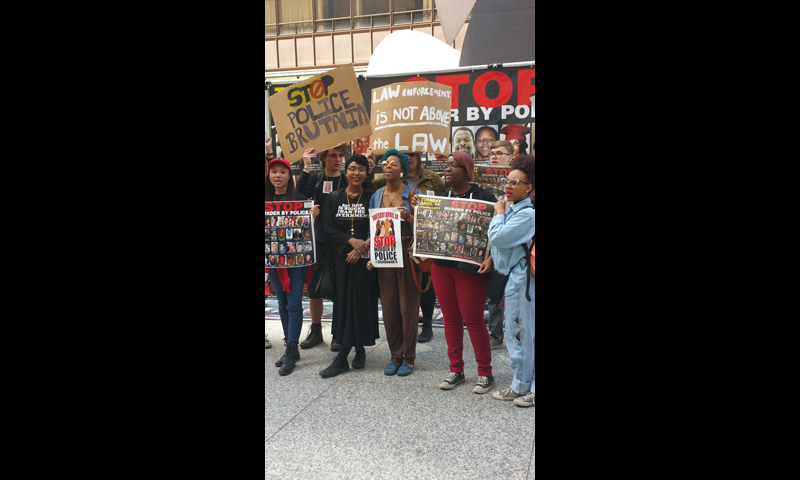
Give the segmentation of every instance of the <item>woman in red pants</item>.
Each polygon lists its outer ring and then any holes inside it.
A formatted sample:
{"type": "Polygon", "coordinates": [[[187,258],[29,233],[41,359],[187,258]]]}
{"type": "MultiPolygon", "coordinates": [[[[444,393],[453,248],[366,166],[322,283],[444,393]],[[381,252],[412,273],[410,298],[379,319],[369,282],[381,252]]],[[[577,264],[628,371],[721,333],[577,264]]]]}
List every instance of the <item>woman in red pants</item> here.
{"type": "MultiPolygon", "coordinates": [[[[492,373],[490,341],[488,332],[484,319],[484,308],[486,304],[485,290],[491,269],[491,259],[487,259],[480,268],[475,267],[472,273],[459,269],[455,261],[434,260],[431,273],[435,291],[442,311],[450,366],[450,375],[438,385],[441,389],[449,390],[465,381],[463,353],[464,332],[463,327],[466,323],[478,366],[478,379],[472,392],[481,394],[489,392],[494,381],[492,373]]],[[[448,157],[444,174],[446,189],[439,195],[444,197],[472,199],[496,202],[496,196],[470,182],[474,177],[474,163],[470,155],[462,151],[455,151],[448,157]]],[[[419,198],[415,197],[413,207],[417,205],[419,198]]]]}

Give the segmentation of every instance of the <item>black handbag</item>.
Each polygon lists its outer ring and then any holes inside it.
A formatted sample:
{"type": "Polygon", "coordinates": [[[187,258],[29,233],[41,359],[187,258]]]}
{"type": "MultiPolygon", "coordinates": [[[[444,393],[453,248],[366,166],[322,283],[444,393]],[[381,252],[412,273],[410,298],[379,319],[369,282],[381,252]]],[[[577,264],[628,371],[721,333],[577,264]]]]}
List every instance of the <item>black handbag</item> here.
{"type": "Polygon", "coordinates": [[[506,275],[503,275],[493,268],[490,274],[488,282],[485,291],[486,296],[493,304],[499,304],[504,295],[505,289],[510,276],[506,275]]]}
{"type": "Polygon", "coordinates": [[[309,286],[309,292],[313,292],[318,297],[320,297],[330,301],[334,301],[334,291],[332,279],[332,274],[326,263],[319,263],[315,265],[312,280],[309,286]]]}

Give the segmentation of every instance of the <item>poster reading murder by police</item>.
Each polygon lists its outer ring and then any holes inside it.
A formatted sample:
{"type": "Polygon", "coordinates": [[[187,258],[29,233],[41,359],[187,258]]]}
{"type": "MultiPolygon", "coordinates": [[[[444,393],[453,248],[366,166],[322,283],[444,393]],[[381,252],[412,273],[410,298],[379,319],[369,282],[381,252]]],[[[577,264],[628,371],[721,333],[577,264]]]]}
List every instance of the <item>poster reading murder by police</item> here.
{"type": "Polygon", "coordinates": [[[313,220],[310,210],[313,206],[313,201],[286,201],[282,202],[265,202],[265,269],[272,268],[287,268],[300,267],[316,263],[316,254],[315,250],[313,220]]]}
{"type": "Polygon", "coordinates": [[[494,204],[490,202],[468,199],[428,196],[421,195],[414,219],[414,256],[464,262],[478,266],[488,257],[488,228],[494,213],[494,204]]]}
{"type": "Polygon", "coordinates": [[[370,253],[370,261],[375,268],[403,268],[402,242],[400,238],[400,218],[399,209],[395,208],[382,208],[380,209],[370,209],[370,227],[372,243],[370,253]]]}
{"type": "Polygon", "coordinates": [[[475,182],[480,187],[490,192],[499,200],[505,199],[505,189],[501,182],[502,178],[506,178],[511,171],[511,167],[507,166],[480,166],[476,165],[474,168],[475,178],[475,182]]]}

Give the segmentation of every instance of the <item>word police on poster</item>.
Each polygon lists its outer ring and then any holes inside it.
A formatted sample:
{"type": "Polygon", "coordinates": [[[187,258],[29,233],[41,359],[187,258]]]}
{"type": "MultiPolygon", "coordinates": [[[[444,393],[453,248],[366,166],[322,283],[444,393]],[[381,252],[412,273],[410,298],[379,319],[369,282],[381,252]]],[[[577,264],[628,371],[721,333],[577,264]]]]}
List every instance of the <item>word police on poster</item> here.
{"type": "Polygon", "coordinates": [[[505,166],[474,166],[475,182],[480,187],[492,193],[498,199],[505,199],[505,189],[501,182],[511,171],[511,167],[505,166]]]}
{"type": "Polygon", "coordinates": [[[288,87],[269,97],[269,106],[274,119],[283,155],[291,162],[301,161],[304,150],[313,146],[319,152],[353,139],[368,136],[372,133],[368,113],[352,65],[347,65],[326,72],[288,87]]]}
{"type": "Polygon", "coordinates": [[[487,258],[489,251],[488,228],[494,213],[494,203],[469,199],[459,199],[421,195],[414,219],[414,256],[464,262],[478,266],[487,258]]]}
{"type": "Polygon", "coordinates": [[[402,242],[400,238],[400,216],[398,208],[388,208],[384,209],[369,209],[372,244],[370,252],[370,260],[373,266],[377,268],[403,268],[402,242]]]}
{"type": "Polygon", "coordinates": [[[443,154],[449,153],[450,120],[452,87],[426,81],[421,82],[397,83],[376,88],[371,91],[371,118],[373,134],[370,141],[374,154],[381,154],[391,149],[408,152],[427,152],[443,154]]]}
{"type": "Polygon", "coordinates": [[[283,202],[265,202],[265,268],[286,268],[306,266],[316,263],[314,224],[310,210],[313,206],[313,201],[287,201],[283,202]]]}

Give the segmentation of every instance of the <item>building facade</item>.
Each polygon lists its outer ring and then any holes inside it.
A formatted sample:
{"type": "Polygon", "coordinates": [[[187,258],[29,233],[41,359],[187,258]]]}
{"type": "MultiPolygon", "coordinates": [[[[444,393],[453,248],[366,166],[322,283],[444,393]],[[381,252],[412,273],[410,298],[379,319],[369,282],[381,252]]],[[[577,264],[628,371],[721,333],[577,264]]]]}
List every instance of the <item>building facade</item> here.
{"type": "MultiPolygon", "coordinates": [[[[412,30],[428,34],[445,41],[434,0],[265,0],[265,80],[276,79],[293,71],[315,70],[323,71],[339,65],[353,64],[357,67],[367,65],[374,50],[390,33],[402,30],[412,30]]],[[[460,51],[469,25],[469,18],[451,46],[460,51]]]]}

